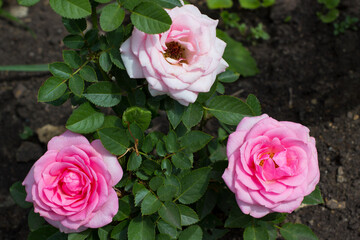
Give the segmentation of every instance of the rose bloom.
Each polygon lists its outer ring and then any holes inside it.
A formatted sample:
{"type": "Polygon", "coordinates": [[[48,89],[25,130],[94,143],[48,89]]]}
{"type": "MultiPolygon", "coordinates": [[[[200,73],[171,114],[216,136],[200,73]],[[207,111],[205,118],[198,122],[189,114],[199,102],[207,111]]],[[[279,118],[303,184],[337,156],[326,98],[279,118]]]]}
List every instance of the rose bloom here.
{"type": "Polygon", "coordinates": [[[291,212],[299,207],[304,197],[312,192],[319,181],[320,173],[319,173],[317,153],[314,138],[309,136],[309,129],[301,124],[284,121],[278,121],[265,114],[257,117],[245,117],[238,125],[236,131],[229,136],[227,145],[228,167],[222,176],[229,189],[234,192],[237,203],[243,212],[257,218],[262,217],[267,214],[273,212],[291,212]]]}
{"type": "Polygon", "coordinates": [[[81,135],[67,131],[61,135],[53,138],[49,142],[47,151],[33,166],[22,184],[24,185],[27,193],[26,201],[34,203],[34,211],[44,217],[47,222],[66,233],[83,231],[88,228],[99,228],[112,222],[112,218],[118,212],[118,198],[116,192],[112,187],[119,182],[123,175],[123,171],[116,157],[110,154],[103,146],[99,140],[95,140],[90,144],[88,140],[81,135]]]}
{"type": "Polygon", "coordinates": [[[167,10],[172,20],[172,24],[169,30],[163,33],[151,35],[142,32],[135,28],[134,29],[131,37],[124,42],[120,48],[122,59],[128,73],[131,78],[147,78],[149,93],[153,96],[166,94],[180,103],[184,105],[195,102],[199,92],[208,92],[216,79],[216,75],[224,71],[229,66],[222,57],[226,43],[216,37],[216,28],[218,21],[214,20],[203,14],[193,5],[186,5],[167,10]]]}

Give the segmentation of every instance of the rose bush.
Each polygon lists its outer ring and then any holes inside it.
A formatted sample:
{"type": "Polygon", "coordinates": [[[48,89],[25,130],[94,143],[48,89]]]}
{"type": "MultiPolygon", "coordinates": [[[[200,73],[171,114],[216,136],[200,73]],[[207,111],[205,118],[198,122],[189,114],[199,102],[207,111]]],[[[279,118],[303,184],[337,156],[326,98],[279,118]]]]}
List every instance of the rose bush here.
{"type": "Polygon", "coordinates": [[[131,78],[147,78],[149,92],[154,96],[166,94],[180,103],[184,105],[195,102],[199,92],[208,92],[216,79],[216,75],[224,71],[229,66],[222,57],[226,44],[221,40],[216,37],[216,27],[219,20],[214,20],[203,14],[193,5],[186,5],[167,10],[172,20],[172,24],[169,30],[163,33],[151,35],[140,31],[134,27],[132,36],[124,42],[120,48],[122,59],[128,73],[131,78]]]}
{"type": "Polygon", "coordinates": [[[118,198],[116,192],[112,187],[122,178],[123,172],[121,167],[116,157],[110,154],[103,146],[99,140],[95,140],[90,144],[86,138],[78,134],[68,131],[61,135],[53,138],[49,142],[47,151],[33,166],[23,182],[27,193],[26,201],[34,203],[34,211],[40,214],[48,222],[62,231],[66,233],[83,231],[87,228],[98,228],[110,223],[113,217],[118,212],[118,198]]]}
{"type": "Polygon", "coordinates": [[[315,145],[315,139],[309,136],[309,129],[302,125],[297,123],[282,121],[278,121],[265,114],[257,117],[245,117],[238,125],[236,131],[229,136],[227,146],[228,166],[223,175],[223,179],[232,192],[234,192],[238,205],[243,212],[257,218],[261,217],[271,212],[291,212],[297,208],[301,203],[304,197],[312,192],[319,181],[320,174],[318,166],[317,151],[315,145]]]}

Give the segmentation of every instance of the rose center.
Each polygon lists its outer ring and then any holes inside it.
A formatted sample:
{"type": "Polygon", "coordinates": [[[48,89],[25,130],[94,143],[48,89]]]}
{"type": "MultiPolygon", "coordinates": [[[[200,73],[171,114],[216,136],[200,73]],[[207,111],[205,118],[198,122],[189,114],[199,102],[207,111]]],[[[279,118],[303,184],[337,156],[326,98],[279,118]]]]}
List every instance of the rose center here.
{"type": "Polygon", "coordinates": [[[166,58],[170,58],[176,60],[180,60],[180,61],[185,59],[185,48],[184,48],[177,42],[173,41],[165,44],[167,48],[165,51],[164,56],[166,58]]]}
{"type": "Polygon", "coordinates": [[[275,161],[273,158],[275,154],[276,153],[270,152],[266,152],[268,153],[264,153],[259,157],[262,158],[262,156],[267,154],[269,157],[269,158],[266,159],[264,159],[260,161],[259,165],[262,167],[263,167],[265,160],[268,160],[270,158],[270,159],[274,162],[275,168],[278,168],[279,166],[275,161]]]}
{"type": "Polygon", "coordinates": [[[61,182],[61,186],[63,191],[68,194],[71,195],[75,194],[81,191],[82,187],[82,186],[79,175],[73,172],[68,172],[63,178],[61,182]]]}

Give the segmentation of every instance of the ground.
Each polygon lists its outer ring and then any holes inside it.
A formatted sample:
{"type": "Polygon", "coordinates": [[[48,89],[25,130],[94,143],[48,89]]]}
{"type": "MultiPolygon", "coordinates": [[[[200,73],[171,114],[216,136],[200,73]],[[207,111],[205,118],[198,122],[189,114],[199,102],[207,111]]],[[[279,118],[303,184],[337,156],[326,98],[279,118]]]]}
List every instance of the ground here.
{"type": "MultiPolygon", "coordinates": [[[[288,217],[289,221],[302,223],[310,226],[320,239],[360,239],[360,172],[358,155],[360,155],[360,80],[360,31],[349,31],[334,37],[332,24],[324,24],[316,17],[316,12],[321,10],[321,6],[315,0],[277,0],[277,4],[270,8],[253,11],[240,10],[237,3],[230,11],[238,12],[242,20],[249,25],[256,25],[261,21],[271,37],[269,41],[257,41],[255,45],[243,39],[236,30],[227,30],[233,37],[244,42],[257,61],[260,73],[254,77],[242,78],[236,83],[226,86],[227,93],[244,99],[250,92],[258,96],[264,111],[276,119],[299,122],[309,127],[317,142],[321,177],[319,185],[326,204],[299,209],[288,217]],[[283,21],[287,16],[292,16],[289,22],[283,21]]],[[[26,239],[28,231],[26,220],[27,212],[15,205],[9,196],[8,190],[13,182],[24,179],[35,159],[45,151],[46,145],[38,134],[25,141],[18,137],[26,125],[35,131],[46,125],[63,126],[71,110],[70,103],[59,108],[36,102],[37,89],[50,76],[45,73],[8,73],[0,72],[0,78],[0,239],[26,239]]],[[[61,23],[61,18],[52,12],[47,1],[42,1],[35,6],[30,8],[27,16],[21,19],[35,32],[37,39],[33,38],[26,29],[0,17],[0,65],[47,63],[61,60],[62,39],[66,33],[61,23]]],[[[360,1],[342,0],[340,7],[342,16],[348,15],[359,17],[360,9],[360,1]]],[[[202,11],[217,19],[219,12],[206,10],[204,1],[197,1],[202,11]]],[[[241,239],[234,230],[227,235],[225,239],[241,239]]],[[[5,9],[15,5],[15,1],[5,1],[5,9]]],[[[220,28],[225,26],[220,21],[220,28]]]]}

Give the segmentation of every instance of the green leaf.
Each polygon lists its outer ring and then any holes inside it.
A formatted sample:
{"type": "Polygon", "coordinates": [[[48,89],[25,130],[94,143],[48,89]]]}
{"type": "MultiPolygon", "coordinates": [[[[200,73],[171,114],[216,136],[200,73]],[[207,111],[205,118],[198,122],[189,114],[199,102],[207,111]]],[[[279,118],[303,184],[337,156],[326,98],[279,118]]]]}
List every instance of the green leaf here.
{"type": "Polygon", "coordinates": [[[110,152],[115,155],[121,155],[125,153],[129,144],[129,140],[126,133],[126,130],[112,127],[113,128],[103,128],[99,130],[98,129],[98,134],[102,143],[106,149],[110,152]]]}
{"type": "Polygon", "coordinates": [[[128,230],[128,236],[129,240],[155,240],[155,226],[152,220],[148,217],[141,217],[139,216],[131,220],[128,230]]]}
{"type": "MultiPolygon", "coordinates": [[[[262,4],[260,4],[264,7],[269,7],[275,4],[275,0],[263,0],[262,4]]],[[[337,0],[339,1],[341,0],[337,0]]]]}
{"type": "Polygon", "coordinates": [[[138,5],[133,11],[131,15],[131,21],[137,29],[143,32],[150,34],[156,34],[161,33],[167,31],[170,27],[172,22],[170,17],[165,10],[161,7],[154,3],[148,2],[143,2],[138,5]]]}
{"type": "Polygon", "coordinates": [[[210,214],[216,205],[218,196],[216,192],[210,189],[208,189],[203,197],[198,201],[197,200],[196,209],[199,215],[201,221],[203,219],[210,214]]]}
{"type": "Polygon", "coordinates": [[[211,168],[207,167],[205,167],[193,171],[182,177],[180,181],[181,183],[181,191],[179,197],[178,195],[178,199],[181,203],[186,204],[190,204],[195,202],[199,200],[205,192],[207,188],[209,180],[211,168]]]}
{"type": "Polygon", "coordinates": [[[34,212],[34,209],[33,209],[29,211],[28,218],[28,224],[30,231],[34,231],[40,228],[45,222],[44,218],[42,218],[39,214],[34,212]]]}
{"type": "Polygon", "coordinates": [[[87,23],[85,18],[77,19],[62,18],[62,21],[64,25],[68,32],[72,34],[76,34],[81,33],[86,30],[87,24],[87,23]]]}
{"type": "Polygon", "coordinates": [[[258,0],[239,0],[241,7],[248,9],[255,9],[260,7],[261,5],[260,1],[258,0]]]}
{"type": "Polygon", "coordinates": [[[311,229],[305,225],[301,224],[286,223],[280,228],[280,232],[282,236],[283,236],[285,240],[318,240],[317,236],[313,233],[311,229]]]}
{"type": "Polygon", "coordinates": [[[102,126],[102,125],[104,121],[104,114],[98,111],[87,102],[83,104],[73,111],[73,112],[67,121],[66,126],[66,128],[70,130],[71,131],[78,133],[89,133],[93,132],[102,126]]]}
{"type": "Polygon", "coordinates": [[[218,82],[216,87],[216,91],[221,94],[224,94],[225,92],[225,88],[223,84],[219,82],[218,82]]]}
{"type": "Polygon", "coordinates": [[[178,0],[151,0],[155,2],[162,7],[165,8],[171,9],[177,6],[177,7],[181,7],[182,5],[180,1],[178,0]]]}
{"type": "Polygon", "coordinates": [[[79,71],[80,75],[85,81],[92,82],[96,82],[98,81],[97,76],[95,70],[91,66],[87,65],[85,66],[79,71]]]}
{"type": "Polygon", "coordinates": [[[72,70],[66,63],[60,62],[57,62],[49,64],[49,70],[54,76],[62,79],[66,79],[70,78],[72,74],[72,70]]]}
{"type": "Polygon", "coordinates": [[[192,166],[192,162],[189,156],[185,155],[187,154],[180,152],[173,155],[171,159],[175,167],[182,169],[190,169],[192,166]]]}
{"type": "Polygon", "coordinates": [[[88,238],[86,237],[89,237],[92,231],[90,230],[92,229],[88,229],[82,232],[76,233],[69,233],[68,235],[68,239],[66,240],[84,240],[88,238]]]}
{"type": "Polygon", "coordinates": [[[80,96],[81,96],[84,90],[84,80],[78,75],[74,75],[74,76],[70,78],[69,83],[69,87],[72,93],[73,92],[75,95],[80,96]]]}
{"type": "Polygon", "coordinates": [[[164,136],[165,147],[166,147],[167,152],[172,153],[173,153],[179,150],[179,142],[178,144],[176,133],[174,131],[170,131],[167,136],[164,136]]]}
{"type": "Polygon", "coordinates": [[[154,213],[159,210],[160,206],[161,208],[161,203],[157,197],[151,193],[150,193],[146,195],[146,196],[143,200],[141,204],[141,211],[143,215],[150,215],[154,213]]]}
{"type": "Polygon", "coordinates": [[[160,216],[164,221],[173,226],[177,228],[181,229],[181,218],[179,209],[175,203],[171,202],[165,202],[161,207],[158,212],[160,216]]]}
{"type": "Polygon", "coordinates": [[[203,232],[201,228],[197,225],[194,225],[187,228],[183,231],[181,233],[179,237],[179,240],[202,240],[203,234],[203,232]]]}
{"type": "Polygon", "coordinates": [[[150,188],[154,191],[156,191],[162,184],[163,186],[164,181],[163,177],[157,176],[156,176],[152,178],[149,183],[150,188]]]}
{"type": "Polygon", "coordinates": [[[195,211],[191,208],[187,206],[179,204],[177,205],[180,211],[181,219],[181,224],[182,226],[186,226],[191,225],[199,221],[199,218],[195,211]]]}
{"type": "Polygon", "coordinates": [[[157,193],[160,200],[165,201],[171,201],[177,193],[178,189],[176,188],[172,185],[163,185],[158,188],[157,193]]]}
{"type": "Polygon", "coordinates": [[[0,71],[8,71],[25,72],[43,72],[43,71],[47,72],[48,70],[48,64],[34,64],[32,65],[14,65],[0,66],[0,71]]]}
{"type": "Polygon", "coordinates": [[[127,227],[129,223],[129,221],[123,221],[114,227],[111,233],[111,239],[124,240],[128,239],[127,238],[127,231],[128,231],[127,227]]]}
{"type": "Polygon", "coordinates": [[[214,115],[218,120],[226,124],[233,125],[238,125],[238,124],[242,119],[242,118],[246,116],[250,116],[254,115],[250,108],[248,104],[235,97],[229,96],[217,96],[210,101],[208,105],[209,109],[208,109],[210,113],[214,115]]]}
{"type": "Polygon", "coordinates": [[[99,58],[99,63],[101,67],[105,72],[109,72],[111,70],[112,64],[110,56],[107,52],[102,52],[99,58]]]}
{"type": "Polygon", "coordinates": [[[137,155],[136,152],[134,152],[130,155],[127,165],[127,170],[132,171],[136,170],[140,167],[142,160],[142,159],[141,155],[137,155]]]}
{"type": "Polygon", "coordinates": [[[111,60],[115,65],[116,66],[121,69],[125,69],[124,65],[122,61],[119,49],[113,48],[110,51],[110,58],[111,60]]]}
{"type": "Polygon", "coordinates": [[[251,226],[246,227],[244,232],[243,234],[244,240],[261,240],[268,239],[268,235],[267,231],[264,227],[251,225],[251,226]]]}
{"type": "Polygon", "coordinates": [[[181,121],[183,115],[185,110],[185,107],[177,102],[178,101],[170,100],[165,102],[165,107],[167,115],[168,118],[173,128],[175,129],[181,121]]]}
{"type": "Polygon", "coordinates": [[[176,228],[175,227],[160,219],[157,223],[157,228],[158,226],[159,232],[162,234],[166,234],[169,238],[167,239],[176,239],[178,235],[178,232],[176,228]]]}
{"type": "Polygon", "coordinates": [[[48,102],[53,101],[61,97],[65,92],[67,88],[65,81],[59,78],[55,77],[50,77],[50,78],[46,80],[42,86],[40,88],[38,94],[38,101],[41,102],[48,102]]]}
{"type": "Polygon", "coordinates": [[[123,21],[125,16],[125,12],[123,8],[122,9],[118,3],[113,3],[105,6],[102,10],[100,17],[100,25],[103,30],[108,32],[116,29],[120,26],[123,21]]]}
{"type": "Polygon", "coordinates": [[[41,0],[17,0],[18,4],[20,5],[29,7],[34,5],[40,1],[41,0]]]}
{"type": "Polygon", "coordinates": [[[135,197],[134,200],[135,206],[138,206],[149,193],[150,195],[150,191],[147,189],[142,185],[141,185],[143,188],[135,193],[135,197]]]}
{"type": "Polygon", "coordinates": [[[207,5],[209,9],[213,9],[226,8],[231,8],[233,4],[232,0],[207,0],[207,5]]]}
{"type": "Polygon", "coordinates": [[[325,14],[323,14],[319,12],[317,12],[317,15],[323,23],[330,23],[336,20],[340,14],[339,10],[335,8],[336,9],[332,9],[330,10],[325,14]]]}
{"type": "Polygon", "coordinates": [[[331,9],[335,8],[339,5],[340,1],[341,0],[318,0],[318,2],[323,4],[327,7],[325,8],[331,9]]]}
{"type": "Polygon", "coordinates": [[[82,18],[90,15],[91,13],[91,6],[89,0],[50,0],[50,5],[54,11],[58,13],[60,15],[67,18],[74,19],[82,18]]]}
{"type": "Polygon", "coordinates": [[[195,152],[203,148],[213,137],[203,132],[199,131],[190,131],[190,132],[186,134],[182,137],[180,139],[181,146],[185,148],[187,151],[191,152],[195,152]]]}
{"type": "Polygon", "coordinates": [[[124,197],[120,199],[119,200],[119,208],[117,213],[114,217],[114,220],[117,221],[121,221],[127,218],[129,218],[131,212],[131,208],[128,199],[129,201],[129,197],[127,196],[124,197]]]}
{"type": "Polygon", "coordinates": [[[229,228],[245,228],[251,221],[252,217],[249,215],[242,213],[240,209],[237,208],[237,206],[235,206],[236,209],[233,208],[225,222],[224,227],[229,228]]]}
{"type": "Polygon", "coordinates": [[[114,226],[108,225],[100,228],[98,228],[98,236],[100,240],[107,240],[109,236],[111,231],[112,231],[113,227],[114,226]]]}
{"type": "Polygon", "coordinates": [[[124,127],[125,126],[127,126],[127,123],[135,123],[144,131],[149,127],[151,120],[151,113],[149,110],[138,107],[129,107],[131,108],[127,108],[124,113],[122,118],[124,127]]]}
{"type": "Polygon", "coordinates": [[[57,233],[59,233],[57,229],[49,225],[46,225],[40,228],[35,231],[29,233],[27,240],[46,240],[50,239],[51,236],[57,233]]]}
{"type": "Polygon", "coordinates": [[[64,43],[66,47],[74,49],[79,49],[83,47],[85,43],[83,38],[81,36],[77,35],[67,35],[63,40],[64,43]]]}
{"type": "Polygon", "coordinates": [[[203,114],[203,110],[202,106],[198,103],[193,103],[195,104],[190,104],[186,109],[182,117],[182,120],[185,126],[189,129],[196,125],[201,121],[203,114]]]}
{"type": "Polygon", "coordinates": [[[63,50],[62,53],[63,58],[65,63],[69,65],[70,67],[75,69],[80,67],[82,63],[82,61],[79,55],[76,51],[70,50],[63,50]]]}
{"type": "Polygon", "coordinates": [[[124,4],[124,7],[127,9],[132,10],[138,5],[142,2],[144,1],[142,0],[123,0],[124,4]]]}
{"type": "Polygon", "coordinates": [[[91,85],[87,88],[86,93],[83,94],[84,97],[94,104],[103,107],[112,107],[120,103],[121,99],[121,91],[120,89],[115,83],[106,81],[102,81],[91,85]]]}
{"type": "Polygon", "coordinates": [[[246,102],[251,109],[253,113],[254,116],[258,116],[261,115],[261,105],[259,101],[256,97],[255,95],[251,94],[249,94],[246,100],[246,102]]]}
{"type": "Polygon", "coordinates": [[[238,80],[240,75],[237,73],[235,73],[231,71],[228,70],[218,75],[217,78],[220,82],[229,83],[230,83],[234,82],[238,80]]]}
{"type": "Polygon", "coordinates": [[[229,66],[228,70],[241,74],[243,76],[252,76],[256,75],[259,71],[257,67],[256,62],[249,52],[241,43],[236,41],[224,32],[217,30],[217,36],[221,39],[227,43],[223,57],[227,62],[229,66]]]}
{"type": "Polygon", "coordinates": [[[321,195],[320,189],[316,186],[315,190],[310,194],[304,197],[303,202],[301,203],[305,204],[310,205],[315,205],[324,203],[323,199],[321,195]]]}

